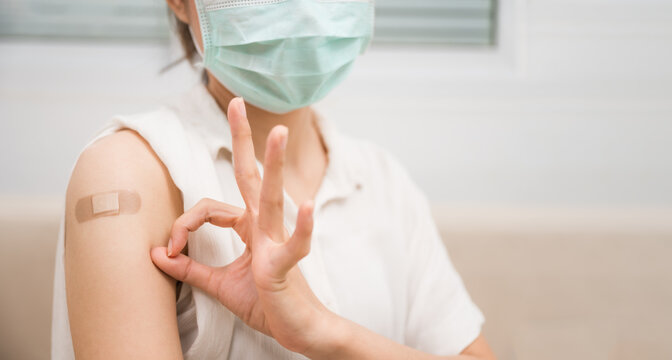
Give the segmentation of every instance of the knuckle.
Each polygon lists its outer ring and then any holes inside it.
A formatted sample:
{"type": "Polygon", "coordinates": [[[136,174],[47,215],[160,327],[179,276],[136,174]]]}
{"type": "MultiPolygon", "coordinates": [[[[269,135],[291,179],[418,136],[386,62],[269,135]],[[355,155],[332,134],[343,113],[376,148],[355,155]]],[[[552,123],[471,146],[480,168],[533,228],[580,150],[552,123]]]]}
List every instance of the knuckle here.
{"type": "Polygon", "coordinates": [[[177,218],[173,224],[172,231],[173,233],[180,232],[184,229],[187,229],[187,224],[183,216],[181,216],[177,218]]]}
{"type": "Polygon", "coordinates": [[[310,244],[308,241],[308,243],[300,248],[299,254],[302,258],[308,255],[310,251],[310,244]]]}
{"type": "Polygon", "coordinates": [[[219,299],[219,295],[217,289],[217,284],[214,280],[214,271],[209,271],[205,280],[205,289],[208,293],[215,294],[219,299]]]}
{"type": "Polygon", "coordinates": [[[271,162],[270,167],[275,170],[279,172],[278,175],[282,175],[282,173],[280,172],[284,166],[285,162],[284,157],[280,156],[278,158],[271,162]]]}
{"type": "Polygon", "coordinates": [[[284,166],[285,161],[285,157],[278,151],[276,152],[271,152],[268,163],[267,162],[266,166],[274,169],[278,169],[284,166]]]}
{"type": "Polygon", "coordinates": [[[183,281],[188,282],[189,279],[192,271],[193,261],[191,258],[187,257],[187,258],[183,271],[182,276],[180,280],[183,281]]]}
{"type": "Polygon", "coordinates": [[[258,176],[257,172],[252,170],[245,169],[243,170],[237,170],[235,173],[236,177],[240,180],[247,182],[252,182],[257,180],[258,176]]]}
{"type": "Polygon", "coordinates": [[[241,140],[249,138],[251,138],[251,128],[243,123],[239,123],[235,130],[233,132],[232,136],[234,140],[241,140]]]}
{"type": "Polygon", "coordinates": [[[266,208],[273,211],[279,211],[283,210],[283,202],[282,198],[274,199],[272,199],[264,198],[260,200],[261,204],[266,208]]]}
{"type": "Polygon", "coordinates": [[[180,235],[184,234],[188,232],[194,231],[193,227],[198,225],[193,225],[193,221],[188,217],[183,215],[176,220],[173,227],[173,230],[178,232],[180,235]]]}
{"type": "Polygon", "coordinates": [[[210,198],[204,197],[199,200],[195,206],[195,207],[202,208],[206,208],[210,206],[214,201],[214,200],[210,198]]]}
{"type": "Polygon", "coordinates": [[[254,219],[258,218],[259,214],[259,209],[256,207],[252,207],[250,208],[246,208],[245,211],[250,214],[248,215],[253,219],[254,219]]]}
{"type": "Polygon", "coordinates": [[[298,259],[301,259],[307,256],[310,252],[310,241],[303,236],[299,236],[292,239],[293,245],[291,245],[291,250],[298,259]]]}

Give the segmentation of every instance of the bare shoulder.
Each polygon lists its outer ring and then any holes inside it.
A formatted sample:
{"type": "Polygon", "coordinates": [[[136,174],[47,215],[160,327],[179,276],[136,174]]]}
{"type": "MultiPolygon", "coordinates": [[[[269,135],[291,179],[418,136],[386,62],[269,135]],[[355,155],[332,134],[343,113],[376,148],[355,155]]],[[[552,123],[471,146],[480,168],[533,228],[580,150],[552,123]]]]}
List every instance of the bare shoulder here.
{"type": "MultiPolygon", "coordinates": [[[[88,146],[81,154],[73,171],[69,182],[66,198],[66,217],[70,220],[76,220],[77,204],[81,199],[103,193],[117,191],[126,191],[135,193],[141,203],[136,215],[146,221],[156,222],[157,215],[167,219],[174,216],[179,216],[182,210],[182,201],[179,189],[174,185],[168,171],[147,142],[137,133],[131,130],[121,130],[102,138],[88,146]]],[[[129,219],[123,213],[116,218],[120,221],[129,219]]],[[[100,222],[88,221],[92,224],[100,222]]],[[[110,220],[104,222],[114,222],[110,220]]]]}
{"type": "Polygon", "coordinates": [[[68,193],[76,193],[83,191],[100,189],[116,185],[133,185],[150,188],[161,187],[177,191],[166,168],[147,142],[135,131],[125,129],[104,137],[88,146],[81,154],[73,171],[68,188],[68,193]]]}
{"type": "Polygon", "coordinates": [[[154,266],[150,257],[151,247],[166,246],[172,222],[182,213],[181,194],[172,181],[168,171],[147,142],[136,131],[122,130],[100,139],[87,147],[80,156],[71,176],[66,196],[65,239],[65,265],[67,301],[73,345],[77,356],[86,358],[102,354],[110,358],[175,358],[181,355],[175,315],[175,283],[154,266]],[[134,194],[136,201],[133,208],[129,208],[124,194],[134,194]],[[95,199],[101,199],[101,194],[114,194],[113,199],[103,195],[103,203],[97,203],[95,199]]]}

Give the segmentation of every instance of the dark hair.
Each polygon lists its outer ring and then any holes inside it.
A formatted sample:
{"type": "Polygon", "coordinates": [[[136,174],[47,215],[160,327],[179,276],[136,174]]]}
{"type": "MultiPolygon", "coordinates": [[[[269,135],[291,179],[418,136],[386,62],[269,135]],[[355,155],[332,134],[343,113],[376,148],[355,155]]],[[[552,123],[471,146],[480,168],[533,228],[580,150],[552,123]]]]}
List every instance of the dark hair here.
{"type": "MultiPolygon", "coordinates": [[[[174,30],[180,41],[184,52],[184,56],[170,63],[162,68],[159,73],[164,73],[180,63],[181,62],[186,59],[193,66],[195,58],[198,56],[198,52],[194,43],[188,24],[183,22],[169,9],[169,16],[174,30]]],[[[201,71],[201,79],[203,83],[207,85],[209,80],[206,71],[201,71]]]]}
{"type": "Polygon", "coordinates": [[[183,49],[184,53],[184,58],[191,62],[192,62],[197,55],[197,51],[190,32],[188,24],[183,22],[174,14],[171,15],[174,30],[179,39],[183,49]]]}

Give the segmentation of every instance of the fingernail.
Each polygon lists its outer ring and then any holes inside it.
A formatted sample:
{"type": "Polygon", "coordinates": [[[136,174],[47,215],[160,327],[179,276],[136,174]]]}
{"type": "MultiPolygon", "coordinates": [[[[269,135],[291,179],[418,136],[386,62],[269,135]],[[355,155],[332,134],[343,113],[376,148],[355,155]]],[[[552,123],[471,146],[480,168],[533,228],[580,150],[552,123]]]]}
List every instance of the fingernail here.
{"type": "Polygon", "coordinates": [[[167,256],[169,256],[169,258],[172,254],[172,238],[169,238],[168,244],[167,247],[167,256]]]}
{"type": "Polygon", "coordinates": [[[239,102],[239,110],[244,117],[247,117],[245,104],[244,101],[243,97],[239,97],[240,101],[239,102]]]}

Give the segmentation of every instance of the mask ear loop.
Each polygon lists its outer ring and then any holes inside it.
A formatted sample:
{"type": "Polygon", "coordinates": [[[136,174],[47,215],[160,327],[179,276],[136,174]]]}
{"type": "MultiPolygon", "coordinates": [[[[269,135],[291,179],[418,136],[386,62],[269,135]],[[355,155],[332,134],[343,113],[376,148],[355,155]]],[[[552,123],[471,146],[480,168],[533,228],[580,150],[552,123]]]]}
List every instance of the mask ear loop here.
{"type": "Polygon", "coordinates": [[[193,66],[199,70],[202,70],[204,67],[204,55],[202,50],[200,49],[199,44],[192,30],[191,26],[188,26],[189,32],[191,36],[192,41],[197,52],[200,58],[200,60],[193,62],[193,66]]]}

